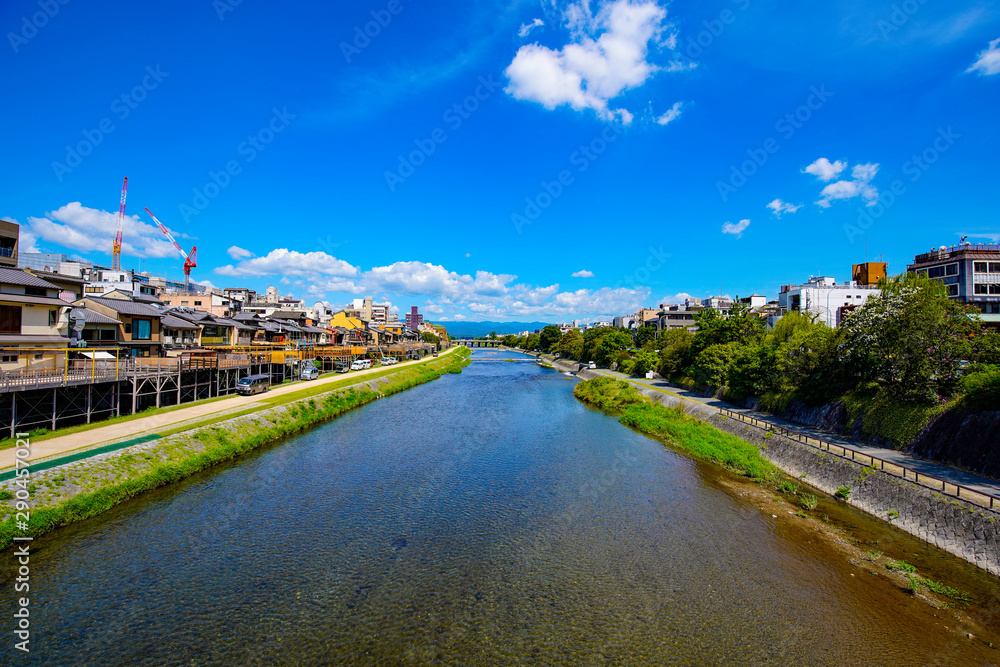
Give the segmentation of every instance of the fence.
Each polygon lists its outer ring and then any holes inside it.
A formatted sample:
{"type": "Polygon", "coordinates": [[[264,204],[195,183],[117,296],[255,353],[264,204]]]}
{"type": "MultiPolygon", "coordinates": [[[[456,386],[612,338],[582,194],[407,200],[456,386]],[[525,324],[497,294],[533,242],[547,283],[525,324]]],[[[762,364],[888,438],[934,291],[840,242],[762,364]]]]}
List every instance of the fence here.
{"type": "Polygon", "coordinates": [[[823,440],[726,408],[719,408],[720,413],[766,431],[775,432],[796,441],[853,461],[870,461],[870,466],[893,476],[928,488],[937,490],[939,486],[942,494],[993,509],[996,497],[916,470],[848,447],[823,440]],[[948,490],[954,488],[954,494],[948,490]]]}

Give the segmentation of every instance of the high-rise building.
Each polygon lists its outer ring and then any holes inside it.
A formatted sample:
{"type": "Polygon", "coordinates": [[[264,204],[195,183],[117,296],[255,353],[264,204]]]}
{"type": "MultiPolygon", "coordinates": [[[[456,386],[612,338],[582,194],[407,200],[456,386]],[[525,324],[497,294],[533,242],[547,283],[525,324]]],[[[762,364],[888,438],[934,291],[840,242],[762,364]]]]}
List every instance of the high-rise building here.
{"type": "Polygon", "coordinates": [[[408,330],[417,331],[423,322],[423,315],[418,312],[418,306],[411,306],[410,312],[405,315],[405,326],[408,330]]]}

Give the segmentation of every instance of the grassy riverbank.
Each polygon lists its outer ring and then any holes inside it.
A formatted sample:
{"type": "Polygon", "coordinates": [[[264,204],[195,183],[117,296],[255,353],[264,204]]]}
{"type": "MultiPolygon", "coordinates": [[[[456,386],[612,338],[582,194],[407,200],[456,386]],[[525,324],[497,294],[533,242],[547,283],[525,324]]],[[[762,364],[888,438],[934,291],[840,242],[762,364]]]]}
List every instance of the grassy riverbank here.
{"type": "MultiPolygon", "coordinates": [[[[28,487],[30,511],[27,534],[36,537],[68,524],[97,515],[126,500],[149,490],[175,482],[220,463],[234,459],[256,448],[302,431],[383,397],[398,393],[438,378],[447,373],[460,373],[470,353],[460,350],[438,360],[400,370],[396,373],[376,378],[367,378],[355,385],[304,398],[293,393],[280,405],[248,415],[228,418],[212,425],[200,425],[188,431],[116,453],[33,474],[28,487]]],[[[26,532],[17,529],[14,511],[16,496],[4,501],[6,515],[0,523],[0,549],[8,548],[14,536],[26,532]]],[[[19,488],[13,479],[1,486],[12,496],[19,488]]]]}
{"type": "Polygon", "coordinates": [[[664,440],[696,457],[717,463],[748,477],[759,480],[773,479],[780,473],[779,469],[762,456],[756,446],[719,430],[685,413],[680,406],[668,407],[650,401],[627,382],[607,377],[601,377],[579,383],[573,390],[577,398],[603,410],[618,414],[621,423],[645,434],[664,440]]]}

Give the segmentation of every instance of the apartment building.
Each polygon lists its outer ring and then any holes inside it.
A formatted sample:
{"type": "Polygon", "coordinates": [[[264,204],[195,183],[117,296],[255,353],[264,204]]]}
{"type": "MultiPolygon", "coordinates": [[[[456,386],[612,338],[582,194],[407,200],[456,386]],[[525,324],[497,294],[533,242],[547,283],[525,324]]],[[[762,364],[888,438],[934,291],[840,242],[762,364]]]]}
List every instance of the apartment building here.
{"type": "Polygon", "coordinates": [[[938,280],[945,285],[950,298],[975,307],[981,312],[983,321],[1000,325],[1000,244],[977,244],[964,243],[954,246],[943,246],[926,253],[916,255],[913,264],[908,265],[907,271],[938,280]]]}
{"type": "Polygon", "coordinates": [[[832,328],[840,325],[846,315],[852,310],[864,304],[870,297],[879,293],[879,289],[872,285],[864,285],[852,280],[845,283],[838,284],[833,277],[822,276],[811,278],[802,285],[783,285],[779,293],[778,306],[785,312],[802,312],[816,316],[818,321],[832,328]]]}

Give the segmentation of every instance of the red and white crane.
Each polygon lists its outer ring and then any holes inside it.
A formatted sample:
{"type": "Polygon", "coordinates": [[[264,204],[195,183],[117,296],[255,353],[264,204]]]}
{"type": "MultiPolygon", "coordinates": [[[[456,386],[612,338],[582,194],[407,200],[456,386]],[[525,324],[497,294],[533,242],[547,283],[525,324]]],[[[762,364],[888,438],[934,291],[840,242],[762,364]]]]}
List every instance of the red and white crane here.
{"type": "Polygon", "coordinates": [[[125,177],[121,193],[119,213],[118,212],[116,235],[113,244],[113,254],[112,269],[116,271],[121,271],[121,263],[120,259],[125,215],[127,184],[127,177],[125,177]]]}
{"type": "Polygon", "coordinates": [[[186,253],[164,225],[146,208],[146,211],[154,221],[159,228],[171,242],[175,248],[185,259],[183,270],[185,275],[185,289],[189,291],[191,268],[197,268],[196,257],[197,247],[193,246],[190,254],[186,253]]]}

